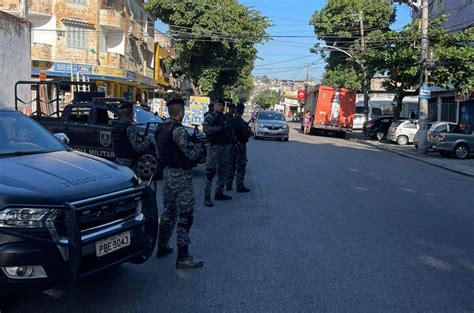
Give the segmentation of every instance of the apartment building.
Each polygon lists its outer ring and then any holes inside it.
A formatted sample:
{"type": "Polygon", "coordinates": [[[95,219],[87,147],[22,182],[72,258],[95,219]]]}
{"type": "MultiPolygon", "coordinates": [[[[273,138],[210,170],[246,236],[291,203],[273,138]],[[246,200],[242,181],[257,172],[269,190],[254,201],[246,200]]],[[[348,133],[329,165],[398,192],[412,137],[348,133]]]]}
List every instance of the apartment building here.
{"type": "MultiPolygon", "coordinates": [[[[105,91],[109,96],[124,97],[132,101],[145,101],[149,91],[153,91],[158,87],[154,78],[155,68],[154,20],[143,8],[144,0],[28,0],[28,19],[32,24],[31,46],[32,56],[32,77],[38,76],[40,72],[45,72],[48,79],[79,79],[86,77],[97,82],[99,89],[105,91]]],[[[14,15],[19,15],[19,0],[1,0],[0,9],[14,15]]]]}

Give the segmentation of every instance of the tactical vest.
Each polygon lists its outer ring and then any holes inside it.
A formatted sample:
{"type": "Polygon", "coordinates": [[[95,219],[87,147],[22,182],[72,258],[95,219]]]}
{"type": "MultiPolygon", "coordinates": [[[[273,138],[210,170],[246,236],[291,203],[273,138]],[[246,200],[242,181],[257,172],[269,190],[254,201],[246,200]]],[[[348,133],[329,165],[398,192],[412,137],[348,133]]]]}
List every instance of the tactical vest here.
{"type": "Polygon", "coordinates": [[[138,158],[138,153],[136,152],[131,144],[127,134],[127,128],[133,124],[127,121],[119,121],[117,125],[113,129],[111,134],[114,152],[117,158],[134,159],[134,160],[138,158]]]}
{"type": "Polygon", "coordinates": [[[158,157],[163,168],[167,166],[173,168],[180,168],[186,170],[193,168],[195,166],[194,162],[190,161],[184,154],[173,139],[173,132],[176,127],[180,127],[182,125],[176,121],[172,123],[167,123],[160,128],[155,134],[155,138],[158,157]]]}
{"type": "Polygon", "coordinates": [[[227,135],[225,131],[224,118],[225,118],[223,114],[210,113],[215,115],[214,120],[213,118],[214,123],[210,126],[217,127],[221,127],[222,131],[215,133],[211,135],[207,135],[206,140],[212,145],[225,145],[229,143],[228,133],[227,135]]]}

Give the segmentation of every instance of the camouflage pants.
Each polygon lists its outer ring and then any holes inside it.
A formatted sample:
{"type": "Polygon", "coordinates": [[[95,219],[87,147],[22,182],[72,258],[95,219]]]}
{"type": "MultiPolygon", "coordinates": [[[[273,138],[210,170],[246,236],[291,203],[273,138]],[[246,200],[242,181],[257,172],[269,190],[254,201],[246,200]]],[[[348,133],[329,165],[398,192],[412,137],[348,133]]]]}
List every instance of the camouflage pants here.
{"type": "Polygon", "coordinates": [[[208,148],[206,162],[206,174],[205,195],[206,197],[211,196],[212,184],[213,179],[217,173],[216,192],[223,192],[225,186],[226,172],[226,164],[225,151],[227,146],[223,145],[208,145],[208,148]]]}
{"type": "Polygon", "coordinates": [[[190,244],[190,239],[189,234],[193,221],[194,204],[195,204],[192,178],[193,178],[192,170],[185,170],[166,167],[164,170],[164,183],[163,192],[164,212],[161,217],[160,222],[158,243],[163,246],[167,245],[169,241],[177,221],[177,242],[178,246],[186,246],[190,244]]]}
{"type": "Polygon", "coordinates": [[[244,187],[244,181],[246,169],[247,160],[246,153],[246,144],[242,143],[238,143],[240,150],[235,145],[233,154],[229,155],[229,161],[227,171],[227,177],[226,186],[232,186],[234,178],[236,178],[236,183],[237,189],[244,187]]]}

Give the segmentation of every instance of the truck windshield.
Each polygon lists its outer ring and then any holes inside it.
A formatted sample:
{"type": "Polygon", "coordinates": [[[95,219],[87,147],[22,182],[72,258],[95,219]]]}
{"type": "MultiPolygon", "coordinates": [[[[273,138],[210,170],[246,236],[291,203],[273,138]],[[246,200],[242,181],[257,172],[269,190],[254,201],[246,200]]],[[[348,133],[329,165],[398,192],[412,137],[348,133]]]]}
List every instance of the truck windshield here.
{"type": "Polygon", "coordinates": [[[37,123],[20,113],[7,111],[8,112],[0,112],[0,156],[20,155],[42,153],[65,150],[65,146],[45,129],[37,123]]]}
{"type": "Polygon", "coordinates": [[[285,120],[283,115],[281,113],[273,112],[260,112],[258,115],[258,119],[263,120],[274,120],[283,121],[285,120]]]}

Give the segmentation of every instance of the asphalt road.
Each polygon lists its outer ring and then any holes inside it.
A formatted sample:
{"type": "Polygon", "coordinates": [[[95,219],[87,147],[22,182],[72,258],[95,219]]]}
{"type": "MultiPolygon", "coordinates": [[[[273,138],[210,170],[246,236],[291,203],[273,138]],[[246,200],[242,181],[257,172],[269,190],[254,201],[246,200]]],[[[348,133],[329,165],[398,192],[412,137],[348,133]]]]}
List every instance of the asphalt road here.
{"type": "Polygon", "coordinates": [[[233,194],[234,200],[208,208],[202,207],[203,168],[196,169],[197,204],[190,251],[195,257],[204,259],[205,267],[198,270],[178,271],[174,269],[175,255],[160,260],[153,258],[141,266],[127,265],[82,281],[69,299],[56,299],[40,294],[31,294],[19,297],[0,307],[2,312],[221,312],[372,311],[382,312],[427,311],[457,312],[474,311],[474,180],[412,160],[341,139],[300,135],[293,131],[289,142],[265,141],[250,141],[249,153],[248,185],[253,191],[248,194],[233,194]]]}

